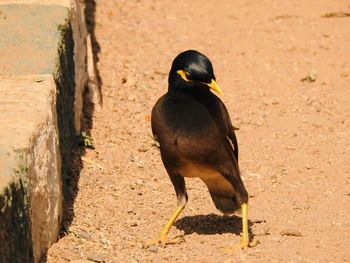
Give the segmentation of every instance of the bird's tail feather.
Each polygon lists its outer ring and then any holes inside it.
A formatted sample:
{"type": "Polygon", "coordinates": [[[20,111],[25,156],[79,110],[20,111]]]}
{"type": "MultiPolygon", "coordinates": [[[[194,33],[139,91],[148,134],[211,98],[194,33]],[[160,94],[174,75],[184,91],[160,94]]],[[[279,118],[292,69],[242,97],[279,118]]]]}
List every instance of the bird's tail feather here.
{"type": "Polygon", "coordinates": [[[217,209],[221,211],[222,213],[227,214],[231,214],[233,213],[240,208],[238,203],[237,202],[235,197],[232,197],[222,196],[212,192],[210,192],[212,199],[217,209]]]}

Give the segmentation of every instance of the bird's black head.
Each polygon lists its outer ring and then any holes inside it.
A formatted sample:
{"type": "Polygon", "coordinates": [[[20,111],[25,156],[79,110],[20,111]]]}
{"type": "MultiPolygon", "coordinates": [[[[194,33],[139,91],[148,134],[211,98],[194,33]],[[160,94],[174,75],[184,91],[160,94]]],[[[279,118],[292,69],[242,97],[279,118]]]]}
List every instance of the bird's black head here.
{"type": "Polygon", "coordinates": [[[182,88],[187,89],[193,87],[209,87],[217,92],[222,94],[222,91],[216,83],[212,65],[209,59],[204,55],[197,51],[193,50],[188,50],[181,53],[174,59],[169,75],[169,89],[175,89],[182,88]]]}

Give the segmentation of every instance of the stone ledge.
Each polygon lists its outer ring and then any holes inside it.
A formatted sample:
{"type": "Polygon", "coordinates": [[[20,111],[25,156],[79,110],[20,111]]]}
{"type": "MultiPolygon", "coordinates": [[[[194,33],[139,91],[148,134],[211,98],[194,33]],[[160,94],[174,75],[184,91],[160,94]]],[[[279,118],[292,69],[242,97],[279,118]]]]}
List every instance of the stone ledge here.
{"type": "Polygon", "coordinates": [[[0,161],[7,164],[6,169],[1,171],[0,180],[0,196],[5,198],[0,203],[0,221],[2,226],[0,230],[0,236],[8,238],[1,240],[0,259],[4,255],[10,255],[0,262],[11,262],[15,261],[28,262],[28,257],[40,258],[43,249],[48,248],[50,244],[57,240],[62,214],[62,196],[60,172],[61,167],[58,143],[56,108],[56,86],[52,75],[37,75],[37,76],[11,77],[0,76],[0,90],[4,93],[0,100],[0,147],[2,155],[0,161]],[[12,225],[12,219],[25,227],[17,229],[18,225],[12,225]],[[24,255],[19,252],[18,246],[26,251],[24,255]],[[6,217],[11,217],[11,221],[6,221],[6,217]]]}
{"type": "Polygon", "coordinates": [[[8,1],[0,0],[0,29],[2,36],[0,43],[0,88],[2,93],[0,100],[0,262],[39,262],[45,254],[49,246],[57,240],[62,218],[62,210],[65,182],[70,173],[69,161],[72,142],[76,134],[80,132],[80,121],[82,109],[82,92],[87,79],[86,66],[86,32],[82,6],[79,1],[28,1],[24,4],[19,1],[8,1]]]}

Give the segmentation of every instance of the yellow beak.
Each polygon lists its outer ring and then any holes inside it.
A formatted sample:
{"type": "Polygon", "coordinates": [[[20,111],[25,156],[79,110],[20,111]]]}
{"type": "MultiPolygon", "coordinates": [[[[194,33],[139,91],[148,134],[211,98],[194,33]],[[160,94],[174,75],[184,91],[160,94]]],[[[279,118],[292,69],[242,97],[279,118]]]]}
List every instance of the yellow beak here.
{"type": "Polygon", "coordinates": [[[220,95],[223,95],[223,93],[221,89],[214,79],[212,79],[210,84],[205,83],[207,84],[206,85],[210,87],[210,89],[214,90],[216,92],[220,95]]]}
{"type": "MultiPolygon", "coordinates": [[[[214,79],[213,80],[212,78],[211,83],[208,83],[200,82],[210,87],[210,89],[214,90],[216,92],[220,95],[223,95],[223,93],[221,89],[218,85],[214,79]]],[[[192,82],[192,80],[188,79],[186,72],[187,71],[182,70],[178,70],[177,72],[182,78],[184,80],[187,82],[192,82]]]]}

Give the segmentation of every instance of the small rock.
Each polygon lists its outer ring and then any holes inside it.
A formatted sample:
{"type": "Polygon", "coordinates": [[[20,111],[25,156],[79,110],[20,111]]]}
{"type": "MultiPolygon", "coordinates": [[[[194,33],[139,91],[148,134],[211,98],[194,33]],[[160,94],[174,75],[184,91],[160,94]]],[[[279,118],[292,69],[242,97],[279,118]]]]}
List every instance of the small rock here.
{"type": "Polygon", "coordinates": [[[131,227],[135,227],[140,225],[141,224],[140,220],[136,220],[138,221],[131,222],[130,225],[131,227]]]}
{"type": "Polygon", "coordinates": [[[272,105],[278,105],[279,103],[279,101],[277,99],[273,99],[272,101],[272,105]]]}
{"type": "Polygon", "coordinates": [[[128,81],[126,81],[129,86],[135,86],[136,82],[136,80],[135,79],[131,77],[127,77],[126,80],[128,81]]]}
{"type": "Polygon", "coordinates": [[[143,185],[143,181],[140,179],[139,178],[136,182],[137,185],[142,186],[143,185]]]}
{"type": "Polygon", "coordinates": [[[310,73],[305,77],[300,80],[303,82],[305,81],[310,82],[315,82],[317,78],[318,73],[316,69],[312,69],[310,73]]]}
{"type": "Polygon", "coordinates": [[[142,162],[137,162],[136,164],[139,168],[143,168],[144,166],[142,162]]]}
{"type": "Polygon", "coordinates": [[[127,244],[129,247],[133,247],[132,248],[137,246],[137,243],[132,241],[128,241],[130,242],[127,242],[127,244]]]}
{"type": "Polygon", "coordinates": [[[129,95],[127,99],[130,101],[136,101],[136,97],[133,95],[129,95]]]}
{"type": "Polygon", "coordinates": [[[148,149],[145,145],[141,145],[138,149],[139,152],[147,152],[148,150],[148,149]]]}
{"type": "Polygon", "coordinates": [[[267,105],[271,104],[271,100],[267,98],[264,98],[261,100],[264,105],[267,105]]]}
{"type": "Polygon", "coordinates": [[[79,230],[75,231],[76,236],[79,238],[83,238],[88,240],[91,239],[91,235],[87,232],[82,230],[79,230]]]}
{"type": "Polygon", "coordinates": [[[147,249],[151,252],[157,253],[158,251],[158,247],[154,245],[151,246],[147,249]]]}
{"type": "Polygon", "coordinates": [[[87,259],[90,260],[94,262],[104,262],[104,257],[98,254],[95,254],[88,256],[87,259]]]}
{"type": "Polygon", "coordinates": [[[111,243],[106,237],[104,234],[105,233],[100,232],[102,233],[99,233],[99,242],[104,245],[109,245],[111,243]]]}

